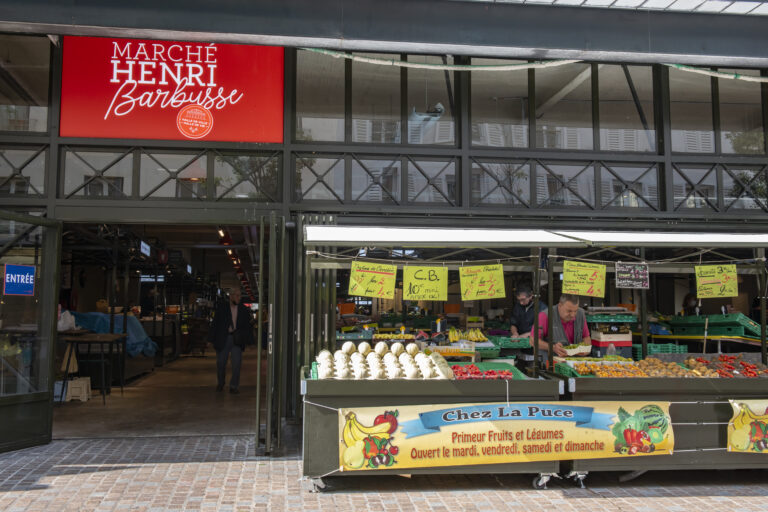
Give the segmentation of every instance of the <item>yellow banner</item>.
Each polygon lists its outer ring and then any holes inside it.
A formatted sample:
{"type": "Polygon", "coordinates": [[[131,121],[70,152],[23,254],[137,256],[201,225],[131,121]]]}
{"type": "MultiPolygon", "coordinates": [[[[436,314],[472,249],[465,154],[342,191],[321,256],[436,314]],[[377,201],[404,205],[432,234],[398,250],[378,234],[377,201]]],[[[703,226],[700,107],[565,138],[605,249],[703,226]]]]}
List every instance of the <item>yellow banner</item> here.
{"type": "Polygon", "coordinates": [[[505,290],[503,268],[501,264],[495,264],[493,265],[471,266],[460,267],[460,283],[463,301],[468,301],[482,299],[505,298],[505,290]]]}
{"type": "Polygon", "coordinates": [[[364,407],[339,410],[339,463],[341,471],[353,471],[510,463],[536,461],[631,457],[645,455],[665,455],[673,453],[674,441],[668,402],[590,402],[450,404],[386,407],[364,407]]]}
{"type": "Polygon", "coordinates": [[[394,295],[397,269],[395,265],[380,264],[376,263],[352,261],[351,272],[349,284],[349,294],[352,295],[372,297],[387,299],[393,299],[394,295]]]}
{"type": "Polygon", "coordinates": [[[581,296],[604,297],[605,291],[605,285],[606,265],[575,261],[564,261],[563,266],[563,279],[562,292],[566,294],[580,295],[581,296]]]}
{"type": "Polygon", "coordinates": [[[728,452],[743,452],[768,454],[768,400],[730,400],[733,410],[733,416],[728,425],[728,452]]]}
{"type": "Polygon", "coordinates": [[[405,266],[403,269],[403,290],[404,300],[415,300],[447,301],[448,277],[448,270],[444,267],[405,266]]]}
{"type": "Polygon", "coordinates": [[[736,266],[732,264],[728,265],[713,265],[695,266],[697,293],[698,298],[729,297],[733,297],[738,296],[738,284],[736,266]]]}

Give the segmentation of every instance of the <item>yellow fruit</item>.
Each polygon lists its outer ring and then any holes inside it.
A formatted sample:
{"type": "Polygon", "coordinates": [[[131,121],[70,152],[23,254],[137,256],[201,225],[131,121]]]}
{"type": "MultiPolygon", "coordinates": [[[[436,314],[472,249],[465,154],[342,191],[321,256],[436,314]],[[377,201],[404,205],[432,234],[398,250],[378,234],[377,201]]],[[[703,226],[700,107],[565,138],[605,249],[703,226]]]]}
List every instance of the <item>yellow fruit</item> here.
{"type": "Polygon", "coordinates": [[[749,449],[751,443],[750,438],[750,431],[748,426],[733,431],[730,435],[729,439],[729,443],[731,447],[735,450],[740,451],[744,451],[749,449]]]}
{"type": "Polygon", "coordinates": [[[351,469],[358,469],[362,467],[365,461],[364,450],[364,442],[361,440],[345,449],[342,455],[342,461],[344,466],[351,469]]]}
{"type": "Polygon", "coordinates": [[[358,440],[353,436],[351,428],[352,424],[352,420],[348,418],[345,424],[343,431],[343,440],[346,446],[349,447],[353,446],[358,440]]]}

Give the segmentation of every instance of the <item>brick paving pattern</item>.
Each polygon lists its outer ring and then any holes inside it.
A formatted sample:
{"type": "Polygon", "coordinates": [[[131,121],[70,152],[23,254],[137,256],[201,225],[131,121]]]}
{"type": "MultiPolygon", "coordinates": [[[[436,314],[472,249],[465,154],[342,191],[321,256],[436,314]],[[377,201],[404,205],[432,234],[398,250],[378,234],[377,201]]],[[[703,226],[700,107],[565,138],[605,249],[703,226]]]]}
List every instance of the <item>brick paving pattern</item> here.
{"type": "Polygon", "coordinates": [[[322,493],[311,493],[304,489],[301,480],[301,458],[297,455],[272,458],[253,456],[252,439],[246,436],[211,436],[204,437],[62,440],[43,446],[0,455],[0,511],[155,511],[178,510],[221,511],[259,510],[358,511],[389,511],[412,510],[446,512],[457,510],[498,511],[553,511],[562,512],[645,511],[768,511],[768,470],[730,471],[652,472],[627,483],[619,483],[615,473],[589,474],[587,490],[578,488],[569,483],[552,482],[549,490],[533,490],[533,475],[467,475],[396,477],[347,477],[331,479],[332,488],[322,493]]]}

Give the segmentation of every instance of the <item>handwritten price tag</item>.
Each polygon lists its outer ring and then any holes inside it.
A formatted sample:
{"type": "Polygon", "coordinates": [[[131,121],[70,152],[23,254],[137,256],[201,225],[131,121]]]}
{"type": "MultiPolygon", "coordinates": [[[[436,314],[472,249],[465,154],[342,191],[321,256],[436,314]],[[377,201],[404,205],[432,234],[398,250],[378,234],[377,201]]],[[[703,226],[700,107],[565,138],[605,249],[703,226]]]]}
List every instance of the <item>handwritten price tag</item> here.
{"type": "Polygon", "coordinates": [[[698,298],[731,297],[738,296],[738,284],[736,266],[732,264],[730,265],[711,265],[695,266],[697,293],[698,298]]]}
{"type": "Polygon", "coordinates": [[[604,297],[605,290],[606,265],[575,261],[564,261],[563,272],[563,293],[583,296],[604,297]]]}
{"type": "Polygon", "coordinates": [[[393,299],[394,295],[396,280],[396,266],[383,264],[353,261],[352,264],[349,285],[349,295],[372,297],[387,299],[393,299]]]}
{"type": "Polygon", "coordinates": [[[407,266],[403,268],[403,286],[404,300],[415,300],[447,301],[448,277],[448,270],[444,267],[433,267],[407,266]]]}
{"type": "Polygon", "coordinates": [[[501,264],[491,265],[460,267],[460,282],[463,301],[501,298],[505,298],[505,291],[503,269],[501,264]]]}

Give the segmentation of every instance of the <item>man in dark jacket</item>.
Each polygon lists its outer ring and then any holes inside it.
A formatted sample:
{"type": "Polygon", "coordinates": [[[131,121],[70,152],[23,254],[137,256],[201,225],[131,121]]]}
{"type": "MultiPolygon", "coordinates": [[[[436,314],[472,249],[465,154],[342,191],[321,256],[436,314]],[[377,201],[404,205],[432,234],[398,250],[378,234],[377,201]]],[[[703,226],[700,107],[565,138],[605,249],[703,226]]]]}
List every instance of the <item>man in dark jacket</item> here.
{"type": "Polygon", "coordinates": [[[529,337],[533,328],[535,315],[541,312],[547,311],[547,306],[541,301],[538,302],[538,307],[534,304],[532,286],[526,283],[521,283],[516,290],[516,297],[518,301],[513,308],[510,321],[510,333],[512,337],[529,337]]]}
{"type": "Polygon", "coordinates": [[[239,289],[231,289],[229,295],[229,301],[218,303],[214,318],[209,331],[208,341],[212,343],[216,351],[217,357],[217,391],[222,391],[225,383],[227,361],[231,352],[232,366],[232,375],[230,381],[230,393],[239,394],[239,383],[242,360],[242,352],[247,344],[253,344],[253,335],[250,311],[241,302],[241,293],[239,289]]]}

